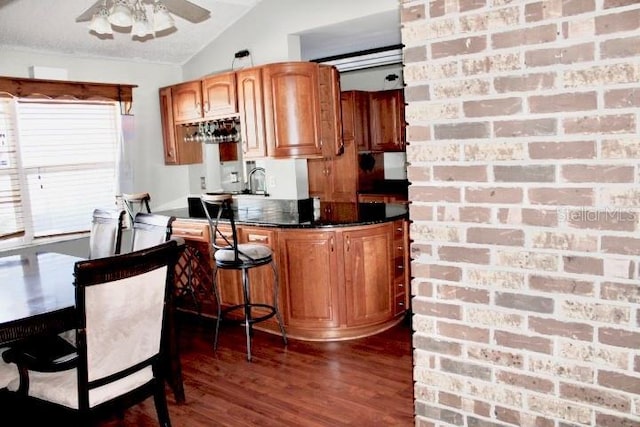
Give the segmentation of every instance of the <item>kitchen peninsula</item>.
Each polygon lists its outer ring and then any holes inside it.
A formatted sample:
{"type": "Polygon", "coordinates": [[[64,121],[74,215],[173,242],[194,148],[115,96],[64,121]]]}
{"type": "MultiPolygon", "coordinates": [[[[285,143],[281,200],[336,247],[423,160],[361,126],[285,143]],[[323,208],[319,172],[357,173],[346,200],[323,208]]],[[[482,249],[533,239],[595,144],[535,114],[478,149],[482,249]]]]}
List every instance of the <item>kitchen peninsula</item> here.
{"type": "MultiPolygon", "coordinates": [[[[378,333],[402,321],[409,303],[408,210],[403,204],[327,202],[314,211],[311,199],[298,201],[245,198],[233,197],[239,241],[264,243],[272,246],[279,273],[280,298],[279,303],[288,335],[294,339],[321,341],[353,339],[378,333]]],[[[184,237],[189,246],[186,257],[181,260],[177,273],[180,290],[179,307],[184,311],[211,317],[217,313],[212,292],[212,259],[209,228],[197,198],[189,198],[189,209],[178,209],[160,212],[177,218],[173,225],[173,235],[184,237]]],[[[242,299],[240,276],[234,271],[218,271],[221,284],[221,302],[224,307],[239,303],[242,299]]],[[[269,269],[251,271],[251,291],[254,300],[271,301],[273,277],[269,269]]],[[[277,324],[272,319],[261,324],[255,328],[276,332],[277,324]]]]}

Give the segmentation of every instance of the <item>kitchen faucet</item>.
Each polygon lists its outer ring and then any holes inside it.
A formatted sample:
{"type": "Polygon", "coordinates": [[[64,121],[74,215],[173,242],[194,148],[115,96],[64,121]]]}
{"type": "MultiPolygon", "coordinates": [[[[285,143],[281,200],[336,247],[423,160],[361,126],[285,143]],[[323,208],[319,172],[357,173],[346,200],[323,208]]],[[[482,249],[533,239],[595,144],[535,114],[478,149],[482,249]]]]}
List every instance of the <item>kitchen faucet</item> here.
{"type": "Polygon", "coordinates": [[[256,167],[250,170],[248,175],[248,179],[250,194],[263,194],[267,196],[266,190],[265,175],[265,169],[261,167],[256,167]]]}

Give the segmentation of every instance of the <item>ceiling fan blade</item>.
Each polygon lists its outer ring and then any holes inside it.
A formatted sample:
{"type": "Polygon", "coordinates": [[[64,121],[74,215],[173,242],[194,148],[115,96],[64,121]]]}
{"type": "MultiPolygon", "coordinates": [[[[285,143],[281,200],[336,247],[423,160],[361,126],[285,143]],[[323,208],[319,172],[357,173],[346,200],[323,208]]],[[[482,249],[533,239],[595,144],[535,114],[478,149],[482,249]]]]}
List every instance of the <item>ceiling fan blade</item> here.
{"type": "Polygon", "coordinates": [[[82,22],[91,21],[91,20],[102,4],[104,0],[98,0],[89,8],[76,18],[75,22],[82,22]]]}
{"type": "Polygon", "coordinates": [[[187,0],[163,0],[163,2],[170,12],[183,18],[193,23],[198,23],[210,18],[210,11],[199,6],[187,0]]]}

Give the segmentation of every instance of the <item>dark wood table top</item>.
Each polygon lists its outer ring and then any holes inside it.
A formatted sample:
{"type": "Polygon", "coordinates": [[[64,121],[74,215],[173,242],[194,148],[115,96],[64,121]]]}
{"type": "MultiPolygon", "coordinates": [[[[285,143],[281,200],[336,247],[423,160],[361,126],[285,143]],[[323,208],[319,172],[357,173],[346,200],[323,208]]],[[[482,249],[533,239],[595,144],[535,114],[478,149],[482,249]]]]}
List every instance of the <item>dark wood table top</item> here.
{"type": "Polygon", "coordinates": [[[73,309],[75,305],[75,296],[73,282],[74,263],[84,258],[56,253],[36,253],[38,254],[15,255],[0,258],[0,344],[8,343],[25,337],[39,334],[60,332],[73,321],[73,309]]]}

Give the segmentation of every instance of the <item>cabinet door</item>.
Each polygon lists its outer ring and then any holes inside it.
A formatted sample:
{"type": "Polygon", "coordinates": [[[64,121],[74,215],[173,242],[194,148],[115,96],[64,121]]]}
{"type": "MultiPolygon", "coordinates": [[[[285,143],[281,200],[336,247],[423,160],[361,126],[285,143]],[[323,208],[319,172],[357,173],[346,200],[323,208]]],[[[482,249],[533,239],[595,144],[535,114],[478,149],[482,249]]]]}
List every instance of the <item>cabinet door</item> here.
{"type": "Polygon", "coordinates": [[[188,128],[180,125],[176,125],[174,119],[174,113],[173,90],[170,86],[166,88],[161,88],[159,92],[160,98],[161,120],[163,136],[164,160],[166,165],[174,165],[202,163],[202,145],[197,143],[185,142],[185,137],[188,132],[188,128]]]}
{"type": "MultiPolygon", "coordinates": [[[[273,303],[274,279],[273,268],[269,265],[249,269],[250,290],[253,303],[262,303],[270,305],[273,303]]],[[[239,231],[239,239],[241,243],[250,243],[263,244],[268,246],[272,249],[275,265],[278,266],[277,243],[276,231],[265,229],[266,228],[248,227],[243,226],[239,231]]],[[[266,310],[256,307],[255,311],[258,315],[263,314],[268,314],[266,310]]],[[[278,305],[282,307],[281,301],[278,301],[278,305]]]]}
{"type": "Polygon", "coordinates": [[[202,82],[203,115],[205,118],[230,116],[238,113],[237,109],[235,73],[223,73],[205,78],[202,82]]]}
{"type": "Polygon", "coordinates": [[[337,273],[338,269],[336,250],[336,240],[334,232],[306,232],[299,229],[292,231],[281,231],[279,236],[281,289],[286,291],[284,308],[286,312],[285,316],[288,324],[303,328],[314,328],[337,327],[339,323],[339,302],[337,273]]]}
{"type": "Polygon", "coordinates": [[[240,115],[242,144],[243,156],[245,159],[266,157],[267,153],[265,140],[264,113],[262,79],[261,68],[250,68],[241,70],[236,73],[238,104],[238,108],[240,115]]]}
{"type": "Polygon", "coordinates": [[[318,64],[312,63],[295,62],[272,64],[263,67],[265,129],[268,153],[270,157],[282,158],[319,156],[323,153],[321,149],[320,118],[320,108],[318,86],[318,64]]]}
{"type": "Polygon", "coordinates": [[[196,120],[202,118],[202,105],[201,82],[199,80],[179,84],[172,87],[174,118],[175,122],[182,122],[196,120]]]}
{"type": "Polygon", "coordinates": [[[354,140],[356,145],[356,151],[370,151],[369,124],[369,92],[361,91],[352,90],[341,93],[342,119],[343,140],[354,140]]]}
{"type": "Polygon", "coordinates": [[[327,164],[328,161],[325,157],[321,158],[307,159],[308,185],[309,197],[317,197],[324,201],[329,200],[332,189],[330,188],[330,184],[327,178],[328,168],[327,164]]]}
{"type": "Polygon", "coordinates": [[[371,143],[371,149],[375,151],[404,151],[405,147],[404,136],[405,129],[404,122],[404,99],[402,89],[385,91],[371,92],[369,101],[370,121],[371,143]]]}
{"type": "Polygon", "coordinates": [[[173,117],[173,112],[171,88],[161,88],[159,92],[160,100],[161,126],[162,125],[164,151],[164,159],[166,165],[178,164],[177,156],[176,141],[175,129],[173,117]]]}
{"type": "Polygon", "coordinates": [[[393,278],[392,261],[395,254],[393,247],[393,224],[387,223],[377,227],[351,231],[343,233],[343,245],[345,264],[346,314],[347,326],[356,326],[360,324],[370,324],[376,321],[386,321],[394,315],[395,292],[393,278]]]}
{"type": "MultiPolygon", "coordinates": [[[[239,270],[229,269],[217,269],[217,284],[220,291],[220,297],[222,308],[243,303],[243,296],[241,283],[241,273],[239,270]]],[[[227,227],[220,227],[220,231],[231,240],[231,226],[227,227]]],[[[229,316],[241,316],[241,311],[235,310],[229,316]]],[[[225,243],[218,235],[217,240],[220,245],[224,245],[225,243]]],[[[211,236],[212,240],[215,236],[211,236]]]]}

